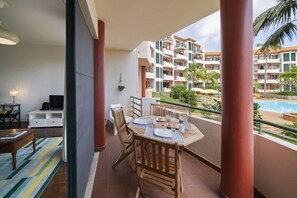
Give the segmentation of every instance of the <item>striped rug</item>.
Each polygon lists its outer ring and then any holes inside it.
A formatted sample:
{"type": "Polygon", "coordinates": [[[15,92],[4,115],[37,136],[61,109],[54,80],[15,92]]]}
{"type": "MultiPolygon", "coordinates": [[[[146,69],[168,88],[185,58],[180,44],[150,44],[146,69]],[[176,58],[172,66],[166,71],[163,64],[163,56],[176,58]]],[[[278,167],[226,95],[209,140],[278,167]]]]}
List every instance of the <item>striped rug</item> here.
{"type": "Polygon", "coordinates": [[[62,146],[62,136],[57,138],[43,138],[37,139],[36,144],[36,153],[33,154],[32,143],[30,143],[18,150],[17,155],[17,168],[12,172],[12,158],[11,154],[0,154],[0,197],[6,198],[11,197],[40,197],[40,196],[56,172],[62,162],[61,158],[62,146]]]}

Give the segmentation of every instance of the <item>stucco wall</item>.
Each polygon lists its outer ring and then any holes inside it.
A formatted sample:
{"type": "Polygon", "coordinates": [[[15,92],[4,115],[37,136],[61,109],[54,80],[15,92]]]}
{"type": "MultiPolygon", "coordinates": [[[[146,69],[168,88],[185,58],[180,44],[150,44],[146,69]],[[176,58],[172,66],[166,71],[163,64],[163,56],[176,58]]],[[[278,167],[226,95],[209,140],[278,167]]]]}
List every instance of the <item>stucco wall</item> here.
{"type": "Polygon", "coordinates": [[[28,121],[28,112],[42,108],[41,107],[43,102],[49,102],[49,95],[64,95],[64,81],[65,59],[65,46],[31,45],[21,43],[15,46],[10,46],[0,45],[0,103],[12,103],[12,98],[8,95],[9,89],[15,89],[20,92],[16,98],[16,103],[21,103],[21,117],[22,121],[28,121]]]}
{"type": "Polygon", "coordinates": [[[110,104],[116,104],[120,103],[123,106],[125,113],[129,114],[130,110],[130,96],[134,96],[139,97],[138,73],[138,69],[137,54],[135,50],[131,51],[115,50],[105,50],[105,81],[108,83],[105,83],[105,94],[106,92],[105,100],[106,118],[108,118],[110,104]],[[125,87],[124,91],[119,91],[118,87],[120,79],[120,73],[122,74],[122,78],[123,82],[122,83],[125,87]]]}

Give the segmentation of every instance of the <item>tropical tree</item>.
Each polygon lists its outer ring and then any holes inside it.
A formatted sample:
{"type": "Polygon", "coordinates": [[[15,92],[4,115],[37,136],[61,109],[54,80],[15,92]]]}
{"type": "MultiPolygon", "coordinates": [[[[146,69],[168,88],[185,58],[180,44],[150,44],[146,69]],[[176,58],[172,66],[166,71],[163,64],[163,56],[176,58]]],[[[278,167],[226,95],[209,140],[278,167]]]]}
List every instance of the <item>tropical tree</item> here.
{"type": "Polygon", "coordinates": [[[297,0],[277,0],[277,5],[265,11],[256,18],[253,24],[254,30],[254,35],[257,36],[260,31],[268,31],[271,27],[276,28],[276,30],[268,37],[263,45],[263,49],[267,49],[274,45],[279,45],[279,46],[283,45],[286,38],[292,41],[297,34],[297,27],[295,22],[297,21],[297,0]]]}
{"type": "Polygon", "coordinates": [[[199,69],[197,73],[197,79],[202,81],[203,83],[203,89],[207,88],[206,87],[206,83],[211,83],[212,86],[216,85],[219,78],[219,73],[215,72],[206,72],[208,71],[204,68],[200,69],[199,69]]]}
{"type": "Polygon", "coordinates": [[[201,64],[195,63],[191,63],[193,64],[190,64],[189,68],[186,68],[183,72],[183,76],[185,76],[188,81],[191,80],[194,82],[192,83],[197,83],[197,75],[198,71],[201,67],[201,64]]]}
{"type": "Polygon", "coordinates": [[[279,76],[279,77],[277,78],[282,79],[284,80],[279,83],[284,86],[284,85],[288,85],[290,87],[294,89],[292,90],[296,90],[297,86],[297,67],[295,66],[291,66],[291,70],[289,71],[287,71],[280,75],[279,76]]]}
{"type": "Polygon", "coordinates": [[[263,44],[256,44],[258,45],[256,46],[261,48],[257,51],[259,51],[264,54],[265,60],[266,60],[265,64],[264,73],[264,97],[266,97],[267,83],[266,85],[267,77],[267,70],[268,62],[268,58],[270,54],[270,50],[276,50],[282,47],[278,44],[270,44],[268,47],[263,44]]]}

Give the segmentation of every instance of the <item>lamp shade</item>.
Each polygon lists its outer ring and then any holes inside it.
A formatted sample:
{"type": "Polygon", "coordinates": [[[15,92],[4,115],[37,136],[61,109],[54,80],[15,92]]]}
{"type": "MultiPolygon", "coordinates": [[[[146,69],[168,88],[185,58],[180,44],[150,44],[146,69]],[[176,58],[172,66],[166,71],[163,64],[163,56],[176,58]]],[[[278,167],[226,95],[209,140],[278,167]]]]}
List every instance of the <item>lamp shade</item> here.
{"type": "Polygon", "coordinates": [[[19,37],[15,34],[7,30],[0,26],[0,44],[9,45],[15,45],[19,43],[19,37]]]}
{"type": "Polygon", "coordinates": [[[14,89],[10,89],[12,90],[9,90],[9,96],[17,96],[18,93],[19,92],[14,89]]]}

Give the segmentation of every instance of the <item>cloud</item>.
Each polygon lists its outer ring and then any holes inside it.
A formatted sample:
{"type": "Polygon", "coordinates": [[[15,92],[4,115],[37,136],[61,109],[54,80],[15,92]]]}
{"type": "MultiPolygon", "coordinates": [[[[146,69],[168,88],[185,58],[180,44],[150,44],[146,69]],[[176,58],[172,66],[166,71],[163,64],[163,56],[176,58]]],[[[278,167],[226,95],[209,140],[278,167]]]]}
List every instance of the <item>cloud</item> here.
{"type": "MultiPolygon", "coordinates": [[[[200,20],[193,24],[175,33],[178,35],[182,37],[189,37],[194,39],[198,41],[196,42],[204,46],[204,50],[209,51],[220,51],[220,11],[218,11],[201,20],[200,20]]],[[[253,0],[253,17],[254,19],[261,13],[271,7],[275,5],[277,2],[276,0],[253,0]]]]}

